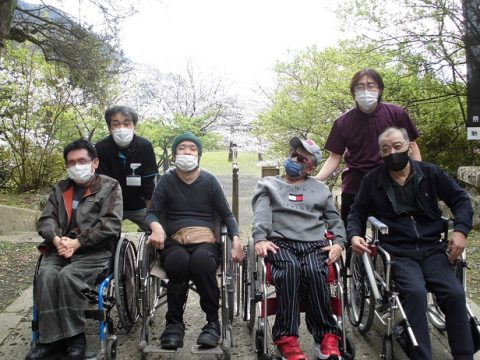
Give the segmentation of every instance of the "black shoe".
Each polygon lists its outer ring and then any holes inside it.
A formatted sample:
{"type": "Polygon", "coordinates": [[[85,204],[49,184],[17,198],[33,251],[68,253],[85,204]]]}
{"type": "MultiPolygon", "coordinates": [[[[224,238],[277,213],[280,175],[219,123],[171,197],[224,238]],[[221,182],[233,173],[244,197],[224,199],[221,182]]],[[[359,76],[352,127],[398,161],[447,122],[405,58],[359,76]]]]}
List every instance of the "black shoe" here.
{"type": "Polygon", "coordinates": [[[220,337],[220,325],[218,321],[213,322],[209,322],[203,327],[201,332],[197,340],[197,345],[205,347],[215,347],[218,345],[220,337]]]}
{"type": "Polygon", "coordinates": [[[185,329],[185,325],[182,323],[167,323],[165,329],[162,334],[160,339],[161,343],[161,348],[169,350],[176,350],[183,347],[183,341],[185,329]]]}
{"type": "Polygon", "coordinates": [[[74,336],[68,339],[67,353],[66,354],[65,359],[70,360],[82,360],[85,358],[86,342],[85,334],[84,333],[80,333],[80,334],[74,336]]]}
{"type": "Polygon", "coordinates": [[[65,349],[63,341],[58,341],[54,342],[45,344],[39,343],[26,355],[25,360],[39,360],[47,358],[53,355],[64,351],[65,349]]]}

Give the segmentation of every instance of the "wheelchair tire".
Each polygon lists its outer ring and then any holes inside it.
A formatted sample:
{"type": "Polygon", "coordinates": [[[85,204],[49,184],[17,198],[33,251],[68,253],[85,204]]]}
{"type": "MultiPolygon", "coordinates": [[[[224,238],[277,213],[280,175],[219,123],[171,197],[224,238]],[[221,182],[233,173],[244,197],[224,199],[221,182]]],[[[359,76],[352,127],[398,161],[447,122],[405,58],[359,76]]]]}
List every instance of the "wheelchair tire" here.
{"type": "Polygon", "coordinates": [[[442,332],[446,331],[445,315],[444,315],[439,306],[434,295],[432,293],[428,293],[427,298],[427,316],[430,322],[437,330],[442,332]]]}
{"type": "Polygon", "coordinates": [[[108,338],[106,345],[106,359],[108,360],[112,360],[116,359],[117,351],[117,340],[116,336],[115,336],[108,338]]]}
{"type": "Polygon", "coordinates": [[[263,329],[257,329],[255,333],[255,348],[257,356],[259,359],[263,359],[265,354],[264,353],[263,346],[264,340],[264,334],[263,329]]]}
{"type": "MultiPolygon", "coordinates": [[[[427,316],[430,322],[438,331],[442,332],[446,331],[446,327],[445,316],[439,306],[437,302],[434,294],[429,293],[427,299],[427,316]]],[[[462,285],[464,287],[465,278],[464,267],[466,266],[464,260],[460,257],[455,263],[453,267],[456,276],[462,285]]]]}
{"type": "Polygon", "coordinates": [[[236,305],[236,273],[235,268],[237,265],[231,260],[232,241],[226,237],[225,242],[226,270],[226,274],[227,280],[225,285],[226,289],[226,293],[228,313],[228,320],[232,323],[234,318],[236,305]]]}
{"type": "Polygon", "coordinates": [[[137,307],[139,312],[139,316],[143,318],[148,318],[151,313],[153,312],[158,291],[159,281],[157,278],[150,276],[150,273],[156,260],[157,253],[155,248],[147,244],[146,243],[147,238],[144,233],[138,244],[138,257],[137,261],[138,275],[137,273],[138,281],[138,295],[137,307]]]}
{"type": "Polygon", "coordinates": [[[386,360],[392,360],[393,358],[393,344],[392,337],[386,335],[383,340],[382,351],[382,358],[386,360]]]}
{"type": "Polygon", "coordinates": [[[114,286],[116,306],[121,328],[127,333],[129,332],[138,319],[139,315],[137,305],[137,288],[136,265],[136,249],[134,244],[126,238],[121,238],[117,245],[115,258],[114,271],[115,286],[114,286]]]}
{"type": "Polygon", "coordinates": [[[247,253],[245,258],[244,275],[244,282],[243,286],[245,287],[244,296],[244,319],[248,321],[247,325],[249,330],[253,331],[255,325],[257,314],[256,315],[257,305],[255,297],[256,295],[256,280],[255,276],[256,270],[256,260],[253,240],[249,240],[249,242],[247,245],[247,253]]]}
{"type": "Polygon", "coordinates": [[[362,295],[362,286],[365,282],[365,272],[363,269],[363,263],[358,261],[359,257],[354,253],[351,247],[347,249],[347,266],[348,266],[344,280],[344,287],[346,294],[346,298],[347,314],[352,326],[357,327],[359,324],[363,315],[364,305],[365,307],[365,301],[362,295]]]}
{"type": "Polygon", "coordinates": [[[355,348],[354,343],[351,338],[347,335],[346,338],[346,342],[345,344],[341,344],[340,349],[342,357],[343,360],[353,360],[355,357],[355,348]]]}
{"type": "Polygon", "coordinates": [[[358,328],[361,333],[365,333],[370,329],[373,324],[375,304],[375,300],[371,292],[361,256],[360,256],[353,252],[352,247],[347,250],[351,253],[346,256],[350,260],[348,268],[349,268],[349,273],[346,278],[347,304],[347,314],[353,326],[358,328]]]}

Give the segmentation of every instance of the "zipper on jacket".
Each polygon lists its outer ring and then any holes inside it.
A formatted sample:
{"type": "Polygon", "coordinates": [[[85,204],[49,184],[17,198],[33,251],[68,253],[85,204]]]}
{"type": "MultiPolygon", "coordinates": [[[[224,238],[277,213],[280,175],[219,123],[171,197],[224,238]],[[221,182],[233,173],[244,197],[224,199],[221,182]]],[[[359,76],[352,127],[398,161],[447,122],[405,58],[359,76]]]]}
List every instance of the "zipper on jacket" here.
{"type": "Polygon", "coordinates": [[[419,243],[420,237],[418,232],[417,227],[415,220],[413,216],[410,216],[410,217],[412,221],[413,227],[415,231],[415,233],[417,237],[417,250],[419,250],[419,243]]]}

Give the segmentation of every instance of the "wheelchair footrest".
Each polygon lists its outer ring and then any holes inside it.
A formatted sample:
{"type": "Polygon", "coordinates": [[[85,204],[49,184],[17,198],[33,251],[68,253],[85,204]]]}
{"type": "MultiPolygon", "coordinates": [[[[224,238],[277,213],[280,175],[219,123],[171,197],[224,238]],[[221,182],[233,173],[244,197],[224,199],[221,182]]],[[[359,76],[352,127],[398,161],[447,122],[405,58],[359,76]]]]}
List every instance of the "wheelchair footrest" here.
{"type": "Polygon", "coordinates": [[[211,348],[205,348],[198,345],[192,345],[191,349],[191,353],[193,354],[202,355],[221,355],[223,354],[223,350],[220,345],[215,346],[217,347],[211,348]]]}
{"type": "Polygon", "coordinates": [[[144,347],[142,351],[144,353],[175,353],[178,351],[176,350],[171,350],[165,349],[159,346],[149,345],[148,345],[144,347]]]}

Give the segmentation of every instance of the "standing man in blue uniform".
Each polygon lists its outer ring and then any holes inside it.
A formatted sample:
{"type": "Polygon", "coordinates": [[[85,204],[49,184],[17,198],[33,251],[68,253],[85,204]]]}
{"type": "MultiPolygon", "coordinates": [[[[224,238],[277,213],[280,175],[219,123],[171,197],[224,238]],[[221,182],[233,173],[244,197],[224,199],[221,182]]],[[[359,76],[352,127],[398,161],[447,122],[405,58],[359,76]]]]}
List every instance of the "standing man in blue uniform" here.
{"type": "Polygon", "coordinates": [[[115,106],[108,109],[105,113],[105,118],[110,134],[96,144],[99,161],[98,173],[107,175],[119,181],[122,188],[123,200],[123,219],[128,219],[135,223],[143,230],[148,230],[144,220],[146,210],[149,206],[155,185],[155,178],[158,173],[157,163],[153,147],[150,141],[135,134],[135,129],[138,122],[138,115],[132,108],[125,106],[115,106]]]}

